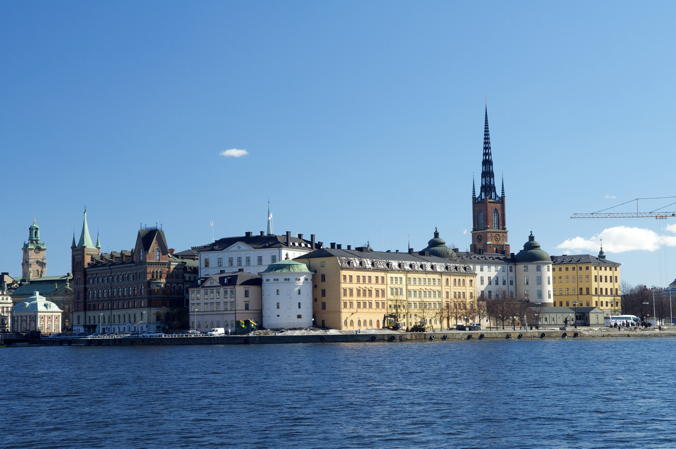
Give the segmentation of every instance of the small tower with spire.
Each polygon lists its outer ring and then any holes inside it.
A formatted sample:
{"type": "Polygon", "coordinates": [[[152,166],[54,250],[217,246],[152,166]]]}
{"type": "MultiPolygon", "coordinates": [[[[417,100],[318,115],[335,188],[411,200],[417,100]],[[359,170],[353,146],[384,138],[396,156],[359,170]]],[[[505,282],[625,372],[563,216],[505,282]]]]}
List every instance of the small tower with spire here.
{"type": "MultiPolygon", "coordinates": [[[[86,320],[87,310],[87,305],[86,288],[87,280],[86,269],[100,253],[100,245],[97,235],[97,245],[94,244],[90,235],[86,207],[83,212],[82,226],[79,239],[76,244],[75,235],[73,235],[71,246],[71,270],[73,278],[73,284],[72,286],[74,295],[73,306],[73,317],[79,314],[82,319],[86,320]]],[[[79,323],[73,323],[84,325],[87,321],[79,323]]]]}
{"type": "Polygon", "coordinates": [[[40,240],[40,228],[34,219],[29,228],[29,236],[28,241],[24,243],[22,250],[22,279],[30,281],[46,276],[47,272],[46,247],[45,243],[40,240]]]}
{"type": "Polygon", "coordinates": [[[267,214],[266,220],[267,220],[266,234],[269,235],[267,236],[272,235],[272,214],[270,208],[270,201],[268,201],[267,214]]]}
{"type": "Polygon", "coordinates": [[[487,106],[485,110],[482,167],[479,195],[477,196],[473,180],[472,197],[473,225],[470,251],[477,254],[498,254],[509,255],[510,249],[506,224],[506,200],[504,186],[504,177],[501,187],[501,195],[497,194],[493,164],[487,106]]]}

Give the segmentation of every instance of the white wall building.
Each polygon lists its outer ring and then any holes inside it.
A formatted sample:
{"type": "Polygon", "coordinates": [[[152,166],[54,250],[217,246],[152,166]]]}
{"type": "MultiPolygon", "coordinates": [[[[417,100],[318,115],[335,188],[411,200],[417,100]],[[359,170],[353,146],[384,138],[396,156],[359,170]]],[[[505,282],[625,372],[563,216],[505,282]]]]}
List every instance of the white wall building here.
{"type": "Polygon", "coordinates": [[[234,333],[237,327],[236,321],[250,320],[260,324],[261,320],[261,277],[255,274],[242,272],[211,276],[200,280],[198,286],[189,289],[189,314],[190,328],[194,330],[205,331],[215,328],[221,328],[234,333]]]}
{"type": "Polygon", "coordinates": [[[11,329],[11,312],[13,304],[12,298],[9,295],[6,290],[6,286],[2,288],[4,289],[0,291],[0,332],[9,332],[11,329]]]}
{"type": "Polygon", "coordinates": [[[268,329],[281,329],[308,328],[313,325],[312,317],[313,313],[312,296],[313,287],[312,280],[312,274],[305,264],[289,260],[284,260],[270,265],[261,275],[262,279],[262,295],[263,307],[262,326],[268,329]]]}
{"type": "Polygon", "coordinates": [[[37,331],[46,335],[61,332],[62,311],[57,305],[35,291],[33,296],[13,306],[12,311],[12,319],[11,323],[13,332],[30,332],[37,331]]]}
{"type": "Polygon", "coordinates": [[[552,262],[551,258],[540,246],[531,232],[529,239],[524,245],[524,248],[515,256],[516,268],[517,299],[530,301],[532,303],[549,305],[553,305],[552,266],[552,262]]]}
{"type": "Polygon", "coordinates": [[[302,234],[292,237],[290,231],[283,235],[267,235],[262,232],[257,235],[247,232],[244,236],[228,237],[217,240],[210,244],[193,248],[199,255],[199,277],[207,277],[213,275],[241,271],[258,274],[265,270],[269,265],[287,259],[294,259],[317,248],[314,233],[309,240],[304,239],[302,234]]]}
{"type": "Polygon", "coordinates": [[[481,300],[508,299],[515,299],[517,294],[515,266],[512,257],[495,254],[480,254],[462,253],[461,260],[472,267],[477,275],[476,280],[476,296],[481,300]]]}

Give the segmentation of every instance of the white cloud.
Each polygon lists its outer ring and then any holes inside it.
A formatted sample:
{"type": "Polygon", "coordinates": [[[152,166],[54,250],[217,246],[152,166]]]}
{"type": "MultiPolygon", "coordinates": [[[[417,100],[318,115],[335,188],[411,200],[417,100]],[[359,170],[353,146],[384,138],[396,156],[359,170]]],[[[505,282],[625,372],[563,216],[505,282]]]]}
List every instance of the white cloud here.
{"type": "Polygon", "coordinates": [[[673,233],[676,233],[676,224],[671,224],[666,226],[666,230],[673,233]]]}
{"type": "Polygon", "coordinates": [[[608,199],[617,199],[617,195],[607,194],[603,196],[605,197],[603,198],[608,199]]]}
{"type": "MultiPolygon", "coordinates": [[[[564,241],[557,246],[558,249],[575,251],[576,250],[583,250],[593,252],[598,251],[602,239],[604,251],[614,253],[620,253],[630,251],[648,251],[652,252],[664,247],[676,247],[676,236],[665,235],[661,235],[649,229],[635,227],[617,226],[616,227],[606,228],[598,234],[589,238],[585,238],[578,236],[564,241]]],[[[676,233],[676,225],[670,225],[666,228],[671,232],[676,233]]]]}
{"type": "Polygon", "coordinates": [[[244,149],[231,148],[233,149],[228,149],[221,152],[219,154],[224,157],[230,157],[237,158],[248,155],[248,151],[244,149]]]}

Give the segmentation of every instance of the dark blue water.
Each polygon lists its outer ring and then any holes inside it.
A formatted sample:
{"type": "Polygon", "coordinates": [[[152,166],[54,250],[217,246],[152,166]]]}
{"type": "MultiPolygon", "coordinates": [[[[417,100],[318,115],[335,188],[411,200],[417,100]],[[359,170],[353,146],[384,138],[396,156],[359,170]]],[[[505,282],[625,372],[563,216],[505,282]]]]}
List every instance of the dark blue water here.
{"type": "Polygon", "coordinates": [[[73,347],[0,349],[1,382],[0,387],[0,448],[93,448],[232,447],[255,448],[415,448],[465,447],[563,448],[676,447],[676,339],[630,339],[624,340],[525,341],[358,344],[96,348],[73,347]]]}

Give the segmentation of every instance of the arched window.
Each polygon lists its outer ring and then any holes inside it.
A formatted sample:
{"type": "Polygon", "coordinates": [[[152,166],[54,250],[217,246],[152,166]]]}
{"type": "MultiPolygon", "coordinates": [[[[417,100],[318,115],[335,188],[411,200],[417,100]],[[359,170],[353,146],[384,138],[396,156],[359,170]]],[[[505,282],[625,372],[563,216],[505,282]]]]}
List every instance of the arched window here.
{"type": "Polygon", "coordinates": [[[500,229],[500,223],[499,214],[496,208],[493,211],[493,228],[496,229],[500,229]]]}
{"type": "Polygon", "coordinates": [[[479,229],[483,229],[486,227],[485,224],[485,218],[484,211],[481,210],[477,212],[477,228],[479,229]]]}

